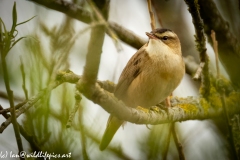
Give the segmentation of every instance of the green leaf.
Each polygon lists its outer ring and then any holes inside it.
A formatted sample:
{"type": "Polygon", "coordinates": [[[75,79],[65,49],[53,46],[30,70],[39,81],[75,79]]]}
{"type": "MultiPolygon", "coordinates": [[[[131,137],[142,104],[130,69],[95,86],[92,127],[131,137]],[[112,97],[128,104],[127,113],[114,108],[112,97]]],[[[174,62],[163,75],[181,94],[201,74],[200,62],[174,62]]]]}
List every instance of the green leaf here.
{"type": "Polygon", "coordinates": [[[25,38],[28,38],[26,37],[22,37],[18,39],[11,45],[11,46],[8,51],[10,51],[13,47],[13,46],[19,42],[21,40],[25,38]]]}
{"type": "Polygon", "coordinates": [[[8,33],[5,25],[3,21],[1,20],[3,19],[0,19],[3,26],[5,38],[6,40],[8,37],[8,33]]]}
{"type": "Polygon", "coordinates": [[[16,26],[23,24],[31,20],[37,16],[33,16],[33,17],[23,22],[17,24],[16,26]]]}
{"type": "Polygon", "coordinates": [[[7,48],[10,48],[11,41],[11,37],[9,37],[9,35],[5,25],[3,21],[2,20],[1,18],[2,27],[3,25],[4,33],[3,32],[2,37],[3,35],[5,36],[1,38],[3,38],[3,40],[5,44],[3,47],[4,54],[3,52],[4,56],[6,56],[8,52],[5,52],[9,49],[7,48]]]}
{"type": "Polygon", "coordinates": [[[12,25],[11,33],[13,33],[16,27],[17,23],[17,15],[16,6],[16,2],[14,2],[12,13],[13,24],[12,25]]]}

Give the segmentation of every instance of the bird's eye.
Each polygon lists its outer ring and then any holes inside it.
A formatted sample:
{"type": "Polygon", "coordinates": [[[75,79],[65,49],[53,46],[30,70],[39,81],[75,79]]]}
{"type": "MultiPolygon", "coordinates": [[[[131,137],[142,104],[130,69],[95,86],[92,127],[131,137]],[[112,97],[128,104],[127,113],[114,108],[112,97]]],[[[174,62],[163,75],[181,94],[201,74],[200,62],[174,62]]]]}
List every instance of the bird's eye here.
{"type": "Polygon", "coordinates": [[[169,37],[166,36],[162,37],[162,40],[168,40],[168,38],[169,37]]]}

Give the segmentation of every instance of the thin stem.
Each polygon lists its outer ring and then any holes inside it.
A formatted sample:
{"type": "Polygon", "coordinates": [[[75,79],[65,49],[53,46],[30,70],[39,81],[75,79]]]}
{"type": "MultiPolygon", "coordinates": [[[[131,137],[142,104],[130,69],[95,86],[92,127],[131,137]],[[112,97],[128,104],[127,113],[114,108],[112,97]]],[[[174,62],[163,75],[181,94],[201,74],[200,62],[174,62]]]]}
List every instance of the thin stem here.
{"type": "Polygon", "coordinates": [[[67,121],[66,128],[70,128],[72,124],[73,119],[76,113],[80,106],[81,98],[82,100],[81,94],[77,91],[76,90],[75,99],[75,105],[69,116],[68,123],[67,121]]]}
{"type": "Polygon", "coordinates": [[[175,129],[175,123],[173,123],[172,126],[172,132],[175,144],[176,144],[176,147],[178,151],[179,155],[179,159],[181,160],[185,160],[185,157],[183,152],[183,148],[181,143],[177,135],[177,133],[175,129]]]}
{"type": "Polygon", "coordinates": [[[215,59],[217,72],[217,78],[220,78],[219,64],[218,51],[218,41],[216,39],[216,35],[214,30],[211,30],[211,36],[213,43],[213,47],[215,55],[215,59]]]}
{"type": "Polygon", "coordinates": [[[238,160],[239,159],[238,156],[235,145],[234,141],[233,134],[231,126],[230,117],[229,119],[228,111],[226,106],[225,93],[223,89],[223,93],[221,95],[221,101],[223,106],[222,106],[224,111],[223,113],[225,117],[226,121],[226,123],[229,134],[228,139],[229,137],[229,141],[231,148],[231,152],[232,150],[233,155],[232,155],[235,160],[238,160]]]}
{"type": "Polygon", "coordinates": [[[151,22],[150,22],[152,30],[154,30],[156,28],[155,23],[155,19],[154,14],[152,10],[152,7],[151,0],[147,0],[148,5],[148,9],[150,16],[151,22]]]}
{"type": "MultiPolygon", "coordinates": [[[[5,56],[6,55],[3,49],[3,46],[1,46],[0,52],[2,61],[2,65],[4,81],[7,93],[9,98],[8,98],[10,105],[10,110],[12,121],[13,126],[16,139],[18,147],[19,153],[23,151],[23,147],[22,142],[20,135],[20,133],[18,125],[16,118],[14,103],[13,92],[10,87],[9,81],[9,77],[8,74],[6,61],[5,56]]],[[[21,158],[19,159],[23,159],[25,158],[21,158]]]]}

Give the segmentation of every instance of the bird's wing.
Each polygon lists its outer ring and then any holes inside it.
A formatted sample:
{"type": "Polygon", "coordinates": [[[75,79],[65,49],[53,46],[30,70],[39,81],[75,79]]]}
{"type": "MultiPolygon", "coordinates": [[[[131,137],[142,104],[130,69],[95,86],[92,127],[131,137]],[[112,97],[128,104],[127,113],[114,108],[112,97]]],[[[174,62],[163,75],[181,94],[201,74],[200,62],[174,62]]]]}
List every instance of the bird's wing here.
{"type": "Polygon", "coordinates": [[[115,96],[121,100],[124,100],[124,97],[126,93],[128,88],[132,82],[142,71],[144,67],[144,62],[145,61],[149,59],[149,57],[147,53],[146,54],[145,49],[147,45],[146,43],[145,45],[138,50],[131,58],[128,62],[121,74],[117,85],[114,92],[115,96]],[[144,61],[142,60],[144,59],[144,61]]]}

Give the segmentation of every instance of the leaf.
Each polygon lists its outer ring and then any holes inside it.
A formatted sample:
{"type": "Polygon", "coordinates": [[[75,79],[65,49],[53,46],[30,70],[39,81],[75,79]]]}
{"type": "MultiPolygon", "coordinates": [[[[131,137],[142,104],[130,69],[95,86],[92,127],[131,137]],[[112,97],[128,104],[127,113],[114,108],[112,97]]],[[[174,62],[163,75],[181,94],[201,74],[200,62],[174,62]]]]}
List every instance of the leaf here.
{"type": "Polygon", "coordinates": [[[5,38],[6,40],[8,37],[8,33],[5,25],[3,21],[1,20],[3,19],[0,19],[3,26],[5,38]]]}
{"type": "Polygon", "coordinates": [[[16,6],[16,2],[14,2],[12,13],[13,25],[12,23],[11,33],[13,33],[16,27],[17,23],[17,15],[16,6]]]}
{"type": "Polygon", "coordinates": [[[18,39],[17,39],[12,45],[9,49],[8,51],[10,51],[16,43],[17,43],[21,40],[25,38],[28,38],[26,37],[22,37],[18,39]]]}
{"type": "Polygon", "coordinates": [[[11,37],[9,37],[9,35],[5,25],[3,21],[1,20],[3,19],[0,19],[3,27],[4,29],[4,34],[3,32],[2,37],[3,35],[5,36],[1,38],[4,38],[2,39],[3,43],[5,43],[3,46],[3,50],[4,58],[6,56],[8,52],[6,51],[11,50],[7,48],[10,48],[11,41],[11,37]]]}
{"type": "Polygon", "coordinates": [[[17,24],[16,26],[21,25],[31,20],[37,16],[33,16],[33,17],[23,22],[17,24]]]}

